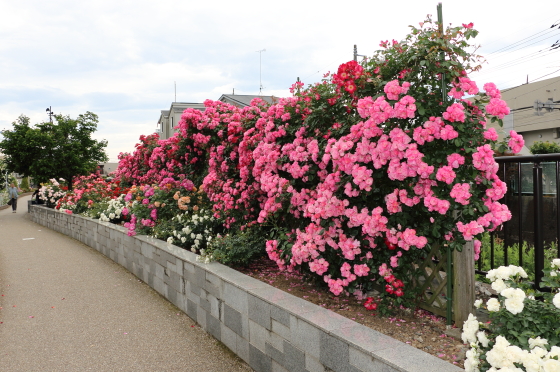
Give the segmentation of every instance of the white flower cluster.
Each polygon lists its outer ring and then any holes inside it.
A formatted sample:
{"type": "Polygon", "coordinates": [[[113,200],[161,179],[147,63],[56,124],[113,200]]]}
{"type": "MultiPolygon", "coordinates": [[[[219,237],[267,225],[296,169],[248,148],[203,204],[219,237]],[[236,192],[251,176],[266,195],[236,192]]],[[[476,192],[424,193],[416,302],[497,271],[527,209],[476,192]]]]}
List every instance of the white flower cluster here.
{"type": "Polygon", "coordinates": [[[502,336],[497,336],[496,341],[492,349],[486,353],[486,360],[492,367],[488,370],[489,372],[506,371],[549,372],[556,372],[560,371],[560,361],[557,359],[560,355],[560,347],[552,346],[550,352],[543,346],[549,343],[548,341],[539,337],[535,339],[529,339],[530,351],[521,349],[518,346],[512,345],[502,336]],[[522,365],[526,370],[516,367],[515,364],[522,365]]]}
{"type": "Polygon", "coordinates": [[[200,250],[200,255],[195,259],[199,262],[202,262],[206,264],[207,264],[213,261],[214,259],[213,255],[211,254],[207,254],[205,250],[203,249],[200,250]]]}
{"type": "MultiPolygon", "coordinates": [[[[517,276],[523,278],[527,278],[528,276],[524,269],[520,267],[512,265],[507,266],[502,266],[497,269],[490,270],[487,274],[486,277],[492,281],[492,288],[502,296],[506,298],[504,304],[507,310],[513,314],[517,314],[523,311],[526,294],[522,289],[516,288],[510,288],[506,281],[508,280],[512,280],[517,276]]],[[[487,309],[492,312],[500,311],[500,303],[496,298],[492,298],[487,301],[487,309]]]]}
{"type": "MultiPolygon", "coordinates": [[[[467,351],[464,367],[467,372],[479,372],[481,361],[485,359],[490,366],[487,372],[560,372],[560,347],[554,346],[547,350],[548,341],[540,337],[528,339],[529,351],[510,344],[504,336],[498,335],[492,348],[486,351],[490,341],[485,332],[479,330],[480,323],[474,315],[470,314],[463,326],[462,340],[470,345],[471,349],[467,351]],[[485,353],[486,358],[480,358],[485,353]]],[[[503,299],[503,306],[513,315],[523,312],[526,293],[520,288],[510,287],[511,282],[519,278],[527,278],[527,274],[522,268],[511,265],[506,267],[504,266],[488,272],[487,276],[492,282],[492,288],[498,292],[503,299]]],[[[492,298],[487,301],[486,306],[489,312],[496,312],[500,310],[501,304],[500,299],[492,298]]],[[[553,305],[560,309],[560,292],[553,297],[553,305]]],[[[554,259],[551,266],[560,269],[560,259],[554,259]]],[[[476,300],[475,305],[478,309],[482,304],[482,300],[476,300]]]]}
{"type": "Polygon", "coordinates": [[[518,275],[522,278],[527,278],[528,276],[524,269],[520,267],[512,265],[507,266],[502,266],[496,269],[491,270],[487,273],[486,277],[492,281],[494,281],[497,279],[506,280],[511,280],[514,276],[518,275]]]}
{"type": "Polygon", "coordinates": [[[175,242],[179,242],[183,244],[189,243],[192,244],[191,249],[194,253],[198,249],[200,249],[208,245],[212,239],[211,231],[204,227],[208,221],[213,221],[214,217],[207,210],[201,209],[197,213],[192,215],[188,212],[184,214],[173,217],[171,222],[176,222],[185,225],[181,230],[173,230],[172,235],[166,241],[171,244],[175,242]]]}
{"type": "MultiPolygon", "coordinates": [[[[49,185],[50,186],[43,186],[39,191],[40,198],[53,204],[66,195],[66,191],[53,189],[53,187],[49,185]]],[[[58,182],[55,184],[53,183],[54,186],[59,186],[58,182]]],[[[57,181],[53,179],[50,181],[52,181],[56,182],[57,181]]]]}
{"type": "Polygon", "coordinates": [[[118,198],[109,200],[107,208],[100,214],[99,219],[100,221],[109,222],[112,220],[121,218],[121,215],[124,207],[126,206],[126,202],[124,200],[124,195],[120,195],[118,198]]]}

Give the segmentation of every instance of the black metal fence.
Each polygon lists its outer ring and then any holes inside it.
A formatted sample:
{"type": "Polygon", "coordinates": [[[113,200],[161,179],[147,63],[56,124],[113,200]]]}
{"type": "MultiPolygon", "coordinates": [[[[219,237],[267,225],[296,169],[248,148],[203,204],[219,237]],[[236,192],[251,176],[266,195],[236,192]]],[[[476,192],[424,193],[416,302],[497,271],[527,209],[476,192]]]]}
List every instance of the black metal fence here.
{"type": "MultiPolygon", "coordinates": [[[[507,205],[512,214],[512,219],[504,224],[502,229],[491,234],[490,239],[490,269],[496,268],[495,256],[496,240],[500,239],[503,244],[503,264],[509,265],[513,258],[509,256],[508,247],[517,246],[516,259],[516,264],[527,269],[528,262],[524,262],[524,254],[529,250],[534,250],[534,265],[535,285],[537,289],[542,279],[545,259],[545,245],[556,244],[558,249],[557,257],[560,257],[560,203],[560,154],[544,154],[544,155],[496,157],[496,161],[500,165],[498,175],[502,181],[506,182],[508,189],[507,193],[501,201],[507,205]]],[[[479,260],[477,273],[486,274],[482,266],[482,260],[479,260]]]]}

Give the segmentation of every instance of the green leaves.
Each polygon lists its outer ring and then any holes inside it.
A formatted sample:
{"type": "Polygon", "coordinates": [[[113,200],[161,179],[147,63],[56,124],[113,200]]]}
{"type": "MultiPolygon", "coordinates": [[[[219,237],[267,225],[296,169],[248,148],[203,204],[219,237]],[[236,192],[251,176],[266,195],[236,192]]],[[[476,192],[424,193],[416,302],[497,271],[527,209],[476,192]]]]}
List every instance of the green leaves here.
{"type": "Polygon", "coordinates": [[[21,115],[13,125],[14,129],[3,131],[4,139],[0,144],[0,148],[6,156],[9,169],[18,173],[33,177],[37,182],[43,182],[51,178],[63,178],[68,180],[70,189],[72,184],[72,178],[78,175],[85,175],[94,171],[99,163],[108,161],[104,149],[107,145],[107,140],[98,141],[91,138],[92,133],[96,131],[98,119],[94,113],[87,112],[73,119],[68,116],[55,115],[56,123],[46,122],[37,124],[33,127],[29,127],[29,118],[21,115]]]}

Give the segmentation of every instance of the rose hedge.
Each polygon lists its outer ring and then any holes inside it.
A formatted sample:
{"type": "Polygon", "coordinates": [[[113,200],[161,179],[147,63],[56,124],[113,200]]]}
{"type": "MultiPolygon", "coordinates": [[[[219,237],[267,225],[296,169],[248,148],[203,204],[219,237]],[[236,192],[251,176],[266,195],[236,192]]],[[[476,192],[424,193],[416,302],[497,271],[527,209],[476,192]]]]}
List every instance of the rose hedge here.
{"type": "MultiPolygon", "coordinates": [[[[477,69],[477,56],[468,52],[468,39],[477,35],[471,24],[442,31],[429,19],[401,42],[382,42],[382,49],[371,58],[360,63],[352,61],[341,65],[336,73],[305,89],[300,83],[293,85],[294,96],[269,105],[259,100],[242,109],[221,102],[205,101],[205,112],[189,109],[184,112],[174,138],[141,144],[133,154],[122,155],[117,175],[129,183],[160,182],[163,177],[192,180],[196,185],[202,184],[213,206],[214,214],[232,234],[258,224],[270,231],[266,249],[270,258],[287,270],[299,269],[325,282],[333,293],[367,291],[376,283],[385,287],[383,295],[397,300],[397,304],[414,298],[415,293],[410,290],[414,263],[426,257],[428,248],[436,243],[459,250],[467,240],[475,240],[475,249],[481,248],[477,238],[482,232],[492,230],[511,217],[507,207],[498,202],[506,192],[506,186],[496,175],[498,167],[492,156],[498,135],[494,129],[486,129],[487,120],[500,122],[509,111],[496,86],[488,82],[480,92],[476,83],[468,78],[468,73],[477,69]]],[[[516,153],[523,146],[523,139],[512,130],[508,144],[516,153]]]]}

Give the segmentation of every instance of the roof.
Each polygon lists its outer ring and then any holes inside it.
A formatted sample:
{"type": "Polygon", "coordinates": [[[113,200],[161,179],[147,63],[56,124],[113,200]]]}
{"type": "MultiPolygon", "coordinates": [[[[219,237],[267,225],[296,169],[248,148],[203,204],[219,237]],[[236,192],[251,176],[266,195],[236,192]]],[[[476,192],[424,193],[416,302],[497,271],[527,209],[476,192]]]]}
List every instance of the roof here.
{"type": "Polygon", "coordinates": [[[249,106],[251,101],[255,98],[260,98],[267,102],[271,104],[275,103],[278,99],[278,97],[272,96],[247,95],[223,94],[218,100],[222,102],[225,102],[241,107],[249,106]]]}

